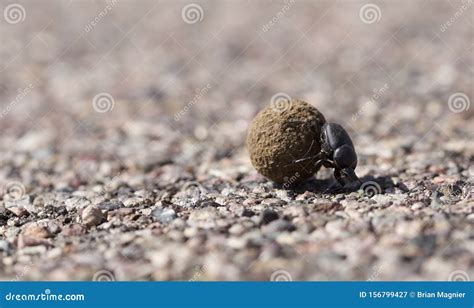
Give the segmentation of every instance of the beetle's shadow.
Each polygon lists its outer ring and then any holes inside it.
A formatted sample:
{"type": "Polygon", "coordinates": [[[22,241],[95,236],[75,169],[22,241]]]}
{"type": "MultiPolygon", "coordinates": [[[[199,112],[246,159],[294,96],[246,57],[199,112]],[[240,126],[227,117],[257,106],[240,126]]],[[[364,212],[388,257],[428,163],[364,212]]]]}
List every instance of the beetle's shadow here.
{"type": "Polygon", "coordinates": [[[288,190],[298,194],[301,194],[308,191],[317,194],[331,194],[350,193],[358,190],[362,188],[363,190],[363,185],[371,185],[382,194],[389,190],[393,190],[395,186],[403,190],[407,189],[403,183],[398,183],[395,185],[391,176],[383,176],[375,177],[371,175],[367,175],[359,179],[362,183],[362,185],[350,186],[350,185],[343,187],[332,177],[325,179],[316,179],[314,176],[308,179],[291,187],[285,188],[288,190]]]}
{"type": "Polygon", "coordinates": [[[287,189],[299,194],[306,192],[312,192],[318,194],[331,193],[332,190],[336,188],[342,188],[333,178],[323,179],[316,179],[314,176],[287,189]]]}
{"type": "Polygon", "coordinates": [[[368,186],[377,184],[378,185],[377,189],[380,189],[379,194],[384,194],[388,192],[394,191],[395,187],[396,187],[403,191],[407,191],[409,190],[405,184],[401,182],[397,182],[397,184],[393,183],[392,176],[383,176],[375,177],[371,175],[367,175],[359,179],[363,182],[360,188],[363,189],[364,187],[362,186],[370,187],[368,186]]]}

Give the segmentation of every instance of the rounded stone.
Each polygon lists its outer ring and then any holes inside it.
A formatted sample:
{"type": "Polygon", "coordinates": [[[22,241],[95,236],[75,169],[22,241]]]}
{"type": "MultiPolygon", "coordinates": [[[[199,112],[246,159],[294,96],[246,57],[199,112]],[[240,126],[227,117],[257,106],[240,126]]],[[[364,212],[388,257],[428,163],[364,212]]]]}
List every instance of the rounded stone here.
{"type": "Polygon", "coordinates": [[[82,215],[82,223],[86,226],[90,228],[91,227],[96,226],[100,224],[105,220],[105,216],[100,209],[92,205],[89,206],[83,210],[82,215]]]}
{"type": "Polygon", "coordinates": [[[272,105],[259,112],[251,124],[249,129],[246,143],[252,164],[258,172],[270,180],[287,186],[291,186],[312,176],[317,170],[313,160],[295,163],[294,160],[316,155],[321,151],[320,138],[321,128],[326,121],[323,115],[313,106],[301,100],[287,100],[277,106],[272,105]]]}

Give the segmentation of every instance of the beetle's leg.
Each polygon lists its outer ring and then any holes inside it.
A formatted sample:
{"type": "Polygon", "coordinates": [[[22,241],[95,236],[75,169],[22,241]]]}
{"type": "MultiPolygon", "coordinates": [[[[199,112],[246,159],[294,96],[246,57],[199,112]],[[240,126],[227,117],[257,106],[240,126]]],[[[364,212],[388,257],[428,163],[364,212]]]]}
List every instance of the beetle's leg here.
{"type": "Polygon", "coordinates": [[[329,192],[338,193],[343,192],[344,187],[337,187],[339,182],[335,181],[333,182],[332,182],[330,186],[322,193],[326,193],[329,192]]]}
{"type": "Polygon", "coordinates": [[[339,169],[335,168],[334,172],[334,176],[340,185],[343,186],[345,185],[345,181],[343,179],[341,175],[341,173],[339,169]]]}
{"type": "Polygon", "coordinates": [[[353,168],[346,168],[341,170],[341,174],[344,180],[345,184],[351,184],[352,187],[360,187],[362,183],[356,174],[353,168]]]}
{"type": "Polygon", "coordinates": [[[313,139],[309,148],[303,156],[304,157],[306,158],[300,159],[293,161],[293,163],[297,163],[307,160],[313,159],[317,159],[319,154],[311,157],[306,157],[311,150],[314,144],[314,140],[313,139]]]}
{"type": "Polygon", "coordinates": [[[293,163],[298,163],[309,160],[313,160],[320,159],[323,155],[323,153],[318,153],[318,154],[313,156],[307,157],[300,159],[294,160],[293,163]]]}
{"type": "Polygon", "coordinates": [[[312,148],[314,144],[314,139],[313,139],[309,148],[303,156],[304,157],[306,157],[308,155],[312,148]]]}
{"type": "MultiPolygon", "coordinates": [[[[315,166],[319,169],[321,165],[322,165],[328,168],[334,168],[334,175],[338,183],[342,186],[344,186],[343,182],[341,182],[342,180],[340,172],[336,165],[333,161],[327,160],[319,160],[317,164],[319,165],[315,166]]],[[[337,186],[336,182],[334,182],[323,192],[325,193],[331,191],[339,192],[342,188],[341,187],[333,189],[335,185],[336,186],[337,186]]]]}

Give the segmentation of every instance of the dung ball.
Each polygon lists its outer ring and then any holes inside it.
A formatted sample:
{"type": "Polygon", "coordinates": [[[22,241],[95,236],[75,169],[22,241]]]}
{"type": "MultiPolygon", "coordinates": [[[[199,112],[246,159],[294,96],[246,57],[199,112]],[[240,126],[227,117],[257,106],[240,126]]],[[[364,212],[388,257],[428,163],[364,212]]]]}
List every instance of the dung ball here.
{"type": "Polygon", "coordinates": [[[271,105],[259,112],[251,124],[248,133],[246,143],[252,164],[257,171],[268,179],[286,186],[291,186],[308,178],[317,172],[314,159],[302,162],[294,163],[295,160],[316,155],[321,151],[320,137],[321,129],[326,121],[322,113],[309,103],[299,100],[286,100],[281,102],[277,106],[271,105]]]}

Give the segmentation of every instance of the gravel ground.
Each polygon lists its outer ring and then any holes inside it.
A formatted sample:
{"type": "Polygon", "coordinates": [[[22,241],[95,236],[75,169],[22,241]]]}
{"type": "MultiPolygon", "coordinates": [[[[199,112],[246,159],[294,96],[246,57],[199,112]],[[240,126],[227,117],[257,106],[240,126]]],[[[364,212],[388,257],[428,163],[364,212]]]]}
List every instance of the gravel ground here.
{"type": "Polygon", "coordinates": [[[8,280],[423,280],[465,280],[474,278],[474,141],[473,75],[474,69],[474,14],[472,1],[384,1],[368,3],[356,1],[235,1],[205,2],[153,1],[1,1],[0,43],[0,183],[2,190],[0,205],[0,278],[8,280]],[[313,178],[293,188],[268,181],[253,169],[244,145],[248,126],[254,115],[278,96],[304,99],[319,109],[328,120],[343,124],[352,135],[359,157],[357,172],[365,184],[357,191],[338,192],[331,170],[323,169],[313,178]]]}

